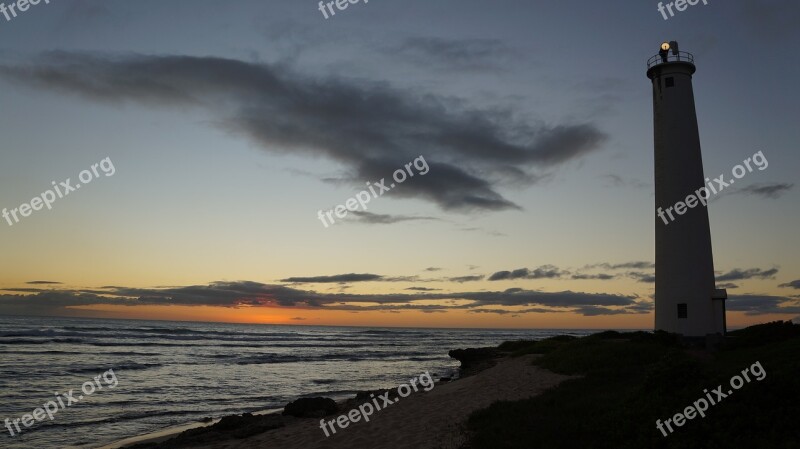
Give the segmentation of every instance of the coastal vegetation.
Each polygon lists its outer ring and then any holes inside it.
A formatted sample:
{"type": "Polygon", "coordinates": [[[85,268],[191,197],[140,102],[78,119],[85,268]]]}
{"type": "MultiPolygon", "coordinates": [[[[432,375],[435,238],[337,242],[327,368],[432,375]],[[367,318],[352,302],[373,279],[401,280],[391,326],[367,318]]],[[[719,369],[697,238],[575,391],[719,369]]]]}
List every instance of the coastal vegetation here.
{"type": "Polygon", "coordinates": [[[795,422],[800,413],[800,325],[779,321],[730,332],[721,346],[713,352],[684,341],[677,336],[661,332],[604,332],[581,338],[563,336],[537,341],[506,342],[497,349],[515,355],[542,354],[532,363],[555,372],[579,376],[533,398],[509,402],[498,402],[471,415],[467,425],[470,433],[469,449],[514,449],[607,448],[611,449],[672,448],[730,449],[763,447],[788,449],[800,447],[800,426],[795,422]],[[695,417],[665,436],[656,427],[656,421],[669,419],[721,385],[726,393],[730,388],[729,380],[756,362],[760,363],[767,375],[762,380],[749,382],[709,409],[704,417],[695,417]]]}

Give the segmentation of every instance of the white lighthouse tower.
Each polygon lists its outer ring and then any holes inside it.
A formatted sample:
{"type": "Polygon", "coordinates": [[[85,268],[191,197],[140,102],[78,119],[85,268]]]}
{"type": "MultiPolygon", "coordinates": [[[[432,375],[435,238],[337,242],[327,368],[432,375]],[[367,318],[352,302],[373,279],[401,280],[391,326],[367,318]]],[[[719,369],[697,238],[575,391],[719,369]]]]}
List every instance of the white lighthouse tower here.
{"type": "Polygon", "coordinates": [[[713,334],[724,335],[726,329],[725,312],[726,290],[716,290],[708,213],[706,206],[690,199],[699,189],[706,187],[691,76],[696,72],[693,55],[678,50],[677,42],[663,42],[659,53],[648,61],[647,77],[652,80],[654,113],[655,207],[670,211],[663,218],[656,215],[655,310],[655,329],[676,333],[691,337],[702,337],[713,334]],[[689,207],[686,203],[694,203],[696,207],[689,207]]]}

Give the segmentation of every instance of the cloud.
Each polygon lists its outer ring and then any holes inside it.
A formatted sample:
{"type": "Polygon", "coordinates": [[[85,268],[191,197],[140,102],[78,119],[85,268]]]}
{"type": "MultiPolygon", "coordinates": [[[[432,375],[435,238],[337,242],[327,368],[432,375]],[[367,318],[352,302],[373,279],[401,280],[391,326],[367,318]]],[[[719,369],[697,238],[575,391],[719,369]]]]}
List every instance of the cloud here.
{"type": "Polygon", "coordinates": [[[754,278],[758,278],[762,279],[773,278],[779,271],[776,267],[768,270],[764,270],[757,268],[745,269],[747,270],[734,269],[728,272],[716,276],[716,281],[732,281],[749,279],[754,278]]]}
{"type": "Polygon", "coordinates": [[[552,265],[544,265],[531,271],[526,268],[517,269],[512,271],[500,271],[493,274],[488,278],[489,281],[525,279],[559,278],[567,273],[552,265]]]}
{"type": "Polygon", "coordinates": [[[592,307],[613,307],[633,313],[640,313],[635,297],[615,294],[574,292],[570,291],[546,292],[516,288],[501,291],[485,292],[360,294],[338,293],[322,293],[279,285],[264,284],[251,281],[221,281],[203,285],[161,288],[149,288],[117,287],[105,289],[63,290],[42,290],[32,295],[0,294],[0,314],[18,315],[23,314],[41,315],[74,313],[75,306],[108,305],[120,305],[127,306],[150,305],[212,306],[229,308],[262,307],[303,309],[359,311],[396,311],[413,310],[425,312],[445,312],[449,310],[470,310],[479,308],[526,307],[540,308],[579,313],[587,315],[600,313],[592,307]]]}
{"type": "Polygon", "coordinates": [[[459,229],[466,232],[478,232],[495,237],[505,237],[508,235],[501,232],[487,229],[479,227],[464,227],[459,229]]]}
{"type": "MultiPolygon", "coordinates": [[[[599,268],[612,271],[617,270],[631,269],[636,270],[647,270],[655,267],[655,263],[644,261],[629,261],[631,262],[613,263],[608,262],[592,264],[584,266],[582,270],[591,270],[599,268]]],[[[593,279],[594,280],[609,280],[617,278],[618,275],[607,273],[577,273],[572,276],[572,279],[579,280],[593,279]]],[[[625,276],[632,278],[644,283],[655,283],[655,274],[638,271],[625,272],[625,276]]]]}
{"type": "Polygon", "coordinates": [[[632,178],[623,178],[622,176],[614,174],[608,174],[602,177],[607,180],[610,186],[617,187],[627,187],[629,186],[636,189],[641,189],[652,188],[651,185],[636,179],[632,178]]]}
{"type": "Polygon", "coordinates": [[[638,282],[647,283],[655,283],[655,275],[651,273],[637,272],[629,272],[625,274],[628,275],[627,276],[637,280],[638,282]]]}
{"type": "Polygon", "coordinates": [[[780,283],[779,287],[790,287],[796,289],[800,289],[800,279],[796,280],[794,280],[790,282],[781,284],[780,283]]]}
{"type": "Polygon", "coordinates": [[[481,313],[490,314],[507,315],[518,316],[518,314],[533,313],[564,313],[564,310],[559,310],[540,308],[525,308],[527,309],[517,310],[495,309],[472,309],[467,311],[470,313],[481,313]]]}
{"type": "Polygon", "coordinates": [[[529,124],[517,120],[513,111],[473,108],[463,102],[431,94],[399,90],[385,83],[337,78],[316,78],[292,71],[285,65],[268,65],[214,57],[125,55],[109,56],[71,52],[49,52],[28,64],[0,65],[0,77],[32,88],[76,94],[93,101],[116,104],[136,103],[151,107],[196,108],[212,114],[220,128],[250,140],[269,152],[327,159],[343,165],[354,186],[389,177],[397,168],[421,155],[426,155],[430,173],[416,177],[392,192],[392,197],[408,197],[432,202],[448,212],[497,211],[520,208],[496,190],[511,169],[531,171],[549,170],[598,150],[608,137],[591,123],[529,124]]]}
{"type": "Polygon", "coordinates": [[[746,315],[777,314],[795,314],[800,313],[800,301],[786,297],[763,295],[747,294],[730,296],[726,302],[726,310],[731,311],[738,311],[745,312],[746,315]]]}
{"type": "Polygon", "coordinates": [[[527,277],[530,273],[527,268],[522,268],[511,271],[501,271],[493,273],[488,279],[489,281],[506,280],[510,280],[523,278],[527,277]]]}
{"type": "Polygon", "coordinates": [[[603,268],[608,270],[631,269],[647,269],[654,268],[655,264],[651,262],[641,261],[633,261],[627,262],[614,264],[608,263],[600,263],[586,266],[585,269],[599,268],[603,268]]]}
{"type": "Polygon", "coordinates": [[[721,289],[735,289],[740,287],[736,284],[732,283],[722,283],[716,285],[716,288],[721,289]]]}
{"type": "Polygon", "coordinates": [[[5,291],[11,292],[26,293],[36,293],[44,290],[40,288],[29,287],[31,288],[6,288],[0,289],[0,290],[5,291]]]}
{"type": "Polygon", "coordinates": [[[438,291],[442,290],[437,288],[417,287],[409,287],[404,290],[416,291],[425,292],[434,291],[438,291]]]}
{"type": "Polygon", "coordinates": [[[738,190],[733,193],[747,194],[748,195],[759,196],[764,198],[777,199],[779,198],[793,188],[794,184],[788,183],[764,183],[762,184],[754,184],[738,190]]]}
{"type": "Polygon", "coordinates": [[[483,275],[469,275],[465,276],[451,277],[446,280],[453,282],[461,283],[466,282],[471,282],[483,280],[485,276],[483,275]]]}
{"type": "Polygon", "coordinates": [[[525,306],[570,307],[589,306],[593,305],[600,306],[629,306],[635,304],[634,297],[613,294],[597,293],[579,293],[570,291],[554,292],[543,292],[535,290],[527,290],[516,288],[500,292],[477,292],[442,294],[436,295],[446,298],[472,300],[473,304],[459,308],[472,308],[481,305],[525,306]]]}
{"type": "Polygon", "coordinates": [[[29,315],[33,316],[62,315],[74,315],[79,312],[70,309],[79,306],[87,306],[99,304],[105,304],[111,301],[115,304],[126,305],[136,305],[135,299],[127,298],[121,298],[115,299],[102,297],[92,293],[82,293],[75,291],[40,290],[34,295],[18,295],[4,294],[0,295],[0,315],[29,315]]]}
{"type": "Polygon", "coordinates": [[[297,277],[292,277],[280,280],[280,282],[305,283],[339,283],[354,282],[375,281],[382,280],[384,277],[380,275],[366,273],[362,274],[351,273],[345,274],[327,276],[297,277]]]}
{"type": "Polygon", "coordinates": [[[613,309],[601,307],[593,306],[581,306],[575,311],[582,315],[587,316],[598,316],[609,315],[626,314],[631,312],[621,309],[613,309]]]}
{"type": "Polygon", "coordinates": [[[40,280],[36,281],[30,281],[26,282],[26,284],[33,285],[45,285],[54,284],[52,285],[62,284],[61,282],[51,281],[47,281],[40,280]]]}
{"type": "Polygon", "coordinates": [[[597,274],[574,274],[571,278],[575,280],[609,280],[614,279],[617,277],[614,275],[602,273],[597,274]]]}
{"type": "Polygon", "coordinates": [[[377,214],[365,211],[351,211],[351,215],[355,218],[354,222],[366,224],[391,224],[408,221],[415,221],[438,220],[440,219],[434,217],[420,216],[395,215],[383,214],[377,214]]]}
{"type": "Polygon", "coordinates": [[[478,71],[495,70],[505,65],[515,53],[501,41],[494,39],[461,39],[457,40],[433,37],[413,37],[405,39],[400,45],[391,48],[393,56],[403,58],[411,62],[429,67],[458,71],[478,71]]]}

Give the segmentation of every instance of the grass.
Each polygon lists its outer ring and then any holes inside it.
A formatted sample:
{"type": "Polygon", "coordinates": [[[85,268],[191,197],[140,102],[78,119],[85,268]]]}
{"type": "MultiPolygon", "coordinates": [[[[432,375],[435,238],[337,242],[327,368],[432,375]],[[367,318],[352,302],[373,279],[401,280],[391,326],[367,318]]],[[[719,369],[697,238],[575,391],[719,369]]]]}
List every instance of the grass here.
{"type": "Polygon", "coordinates": [[[498,403],[472,414],[468,423],[471,432],[470,449],[602,448],[629,449],[654,448],[679,448],[728,449],[764,447],[775,449],[800,447],[800,427],[795,422],[800,413],[800,326],[781,321],[733,332],[727,348],[714,354],[688,349],[680,344],[676,336],[664,333],[629,333],[606,332],[582,338],[560,337],[534,342],[506,342],[499,348],[517,355],[532,353],[544,354],[534,363],[558,373],[582,375],[532,399],[498,403]],[[684,409],[720,384],[727,393],[730,378],[759,361],[767,374],[763,381],[752,380],[716,405],[710,406],[705,418],[695,417],[666,437],[654,426],[657,419],[664,421],[684,409]]]}

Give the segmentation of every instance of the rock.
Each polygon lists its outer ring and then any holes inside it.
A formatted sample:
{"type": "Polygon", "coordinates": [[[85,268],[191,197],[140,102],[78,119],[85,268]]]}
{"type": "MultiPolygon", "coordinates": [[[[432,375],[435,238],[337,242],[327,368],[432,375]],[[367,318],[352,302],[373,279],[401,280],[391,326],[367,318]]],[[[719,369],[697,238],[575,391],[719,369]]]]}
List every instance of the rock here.
{"type": "Polygon", "coordinates": [[[251,424],[254,420],[254,416],[250,413],[245,413],[241,415],[233,415],[224,417],[215,425],[216,429],[223,432],[243,428],[251,424]]]}
{"type": "Polygon", "coordinates": [[[358,391],[355,397],[355,401],[361,403],[361,402],[370,401],[374,397],[376,398],[391,390],[389,389],[378,389],[380,390],[364,391],[358,391]]]}
{"type": "Polygon", "coordinates": [[[286,405],[282,414],[297,417],[302,417],[319,418],[338,412],[338,407],[334,399],[319,397],[312,398],[301,398],[286,405]]]}
{"type": "Polygon", "coordinates": [[[501,355],[499,351],[495,348],[487,347],[485,348],[478,348],[458,349],[449,351],[449,356],[461,362],[462,369],[469,367],[477,362],[495,358],[501,355]]]}
{"type": "Polygon", "coordinates": [[[188,449],[215,443],[229,442],[235,440],[248,438],[284,426],[284,421],[293,419],[283,417],[279,415],[253,415],[249,412],[241,415],[236,415],[223,417],[219,422],[213,425],[191,429],[183,432],[177,436],[162,442],[150,442],[133,445],[128,449],[188,449]]]}
{"type": "Polygon", "coordinates": [[[458,349],[449,351],[449,356],[461,362],[460,373],[462,378],[463,377],[475,374],[494,365],[496,359],[502,355],[497,348],[490,347],[478,348],[458,349]]]}

